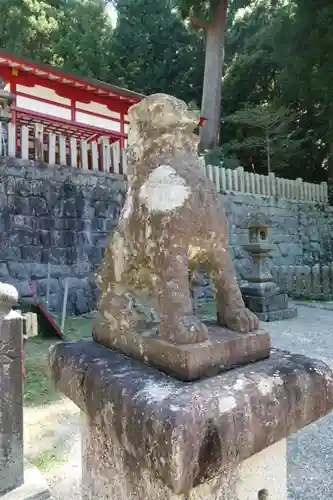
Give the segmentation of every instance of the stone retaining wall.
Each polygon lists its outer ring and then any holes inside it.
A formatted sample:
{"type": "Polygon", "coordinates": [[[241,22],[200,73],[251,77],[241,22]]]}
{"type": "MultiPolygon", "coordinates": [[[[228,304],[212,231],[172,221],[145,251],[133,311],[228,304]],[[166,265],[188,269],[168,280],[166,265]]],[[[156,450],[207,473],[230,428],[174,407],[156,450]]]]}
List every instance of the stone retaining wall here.
{"type": "Polygon", "coordinates": [[[46,291],[48,262],[51,262],[50,307],[60,312],[65,280],[69,276],[68,314],[79,314],[90,310],[95,306],[96,290],[92,277],[92,273],[101,261],[104,249],[109,235],[116,226],[124,200],[125,188],[122,176],[99,172],[84,171],[67,167],[38,166],[32,162],[0,157],[0,280],[15,285],[23,299],[31,299],[31,290],[29,280],[35,282],[38,296],[45,298],[46,291]]]}
{"type": "MultiPolygon", "coordinates": [[[[92,275],[101,261],[109,233],[115,229],[125,197],[125,184],[122,176],[113,174],[55,166],[38,166],[32,162],[0,157],[0,281],[5,281],[17,286],[20,296],[27,300],[31,300],[30,280],[36,283],[38,296],[45,298],[47,282],[47,266],[51,262],[50,307],[60,312],[62,301],[65,279],[69,279],[68,314],[78,314],[89,311],[94,307],[96,299],[96,289],[92,275]]],[[[333,261],[331,234],[333,229],[333,209],[326,204],[280,199],[273,197],[227,192],[220,197],[226,208],[229,224],[231,252],[240,278],[245,278],[250,264],[249,256],[242,247],[249,239],[244,223],[250,214],[259,211],[266,213],[273,222],[274,227],[270,228],[270,240],[276,246],[271,256],[272,265],[313,265],[317,263],[328,263],[333,261]]],[[[200,288],[199,299],[212,297],[208,281],[200,288]]]]}
{"type": "MultiPolygon", "coordinates": [[[[270,255],[271,266],[291,266],[300,265],[313,266],[320,263],[327,264],[333,261],[333,248],[332,244],[333,226],[333,208],[326,204],[312,203],[301,201],[296,201],[268,196],[261,196],[229,192],[220,195],[225,208],[229,224],[229,245],[239,279],[244,280],[250,268],[251,262],[249,255],[242,246],[248,242],[248,231],[244,224],[247,218],[258,212],[263,212],[271,221],[272,225],[269,229],[269,241],[274,244],[274,249],[270,255]]],[[[207,279],[198,291],[198,299],[210,298],[213,296],[207,279]]]]}

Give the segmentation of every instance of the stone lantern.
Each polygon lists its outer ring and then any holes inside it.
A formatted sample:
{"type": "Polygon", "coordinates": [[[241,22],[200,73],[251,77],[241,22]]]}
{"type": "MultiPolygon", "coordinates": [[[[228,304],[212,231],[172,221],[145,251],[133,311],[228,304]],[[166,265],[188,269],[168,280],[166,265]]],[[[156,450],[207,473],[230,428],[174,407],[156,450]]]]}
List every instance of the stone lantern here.
{"type": "Polygon", "coordinates": [[[272,283],[273,278],[270,272],[268,264],[268,254],[272,251],[274,247],[268,240],[268,225],[261,221],[262,217],[260,213],[255,219],[250,220],[248,226],[249,238],[249,242],[242,247],[251,255],[252,261],[252,267],[248,276],[246,277],[249,284],[254,284],[253,289],[256,290],[255,295],[261,290],[269,288],[272,283]]]}
{"type": "Polygon", "coordinates": [[[272,321],[290,318],[297,316],[297,308],[288,308],[288,294],[282,293],[275,282],[269,268],[268,254],[274,249],[274,245],[270,244],[268,238],[268,229],[271,222],[264,214],[258,213],[245,221],[249,234],[249,242],[242,247],[251,255],[252,263],[251,269],[246,277],[247,283],[241,287],[244,301],[246,305],[251,311],[255,312],[259,319],[263,321],[272,321]]]}

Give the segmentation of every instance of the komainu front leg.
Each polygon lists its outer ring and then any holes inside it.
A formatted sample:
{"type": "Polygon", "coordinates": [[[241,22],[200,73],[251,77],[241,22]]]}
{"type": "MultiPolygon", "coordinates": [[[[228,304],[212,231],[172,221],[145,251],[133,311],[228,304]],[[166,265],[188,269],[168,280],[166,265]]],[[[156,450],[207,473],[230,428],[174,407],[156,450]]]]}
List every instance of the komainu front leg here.
{"type": "Polygon", "coordinates": [[[216,294],[217,318],[218,322],[221,326],[225,326],[232,330],[247,333],[259,329],[259,321],[256,315],[246,308],[242,296],[236,277],[234,267],[230,258],[228,250],[222,249],[214,253],[213,260],[213,266],[212,276],[215,287],[216,294]]]}
{"type": "Polygon", "coordinates": [[[99,311],[102,323],[108,325],[108,330],[117,333],[138,331],[141,332],[151,328],[153,323],[157,324],[156,314],[153,308],[141,303],[140,298],[140,294],[133,287],[129,288],[126,276],[128,272],[127,259],[129,253],[126,247],[124,237],[117,231],[110,240],[105,253],[103,266],[100,271],[98,278],[99,288],[100,288],[99,311]]]}
{"type": "Polygon", "coordinates": [[[162,260],[159,264],[160,274],[159,284],[157,286],[160,310],[160,333],[164,340],[177,344],[190,344],[204,342],[208,337],[208,332],[207,328],[193,313],[189,287],[188,274],[188,265],[187,252],[180,248],[173,248],[172,252],[166,256],[158,257],[162,260]]]}
{"type": "Polygon", "coordinates": [[[116,332],[129,331],[144,331],[151,327],[152,323],[154,323],[154,311],[147,308],[144,310],[138,298],[131,292],[121,290],[117,290],[117,287],[114,287],[102,297],[100,301],[99,308],[100,315],[109,323],[111,329],[116,332]]]}

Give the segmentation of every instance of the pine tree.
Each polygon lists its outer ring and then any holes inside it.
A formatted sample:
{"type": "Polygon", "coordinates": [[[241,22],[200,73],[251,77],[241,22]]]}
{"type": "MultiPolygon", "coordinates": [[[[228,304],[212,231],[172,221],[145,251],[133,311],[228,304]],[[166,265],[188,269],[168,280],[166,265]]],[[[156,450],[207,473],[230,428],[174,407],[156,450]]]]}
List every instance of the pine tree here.
{"type": "Polygon", "coordinates": [[[224,145],[225,150],[259,157],[263,155],[266,160],[267,174],[289,164],[290,160],[302,145],[303,140],[296,137],[293,129],[296,118],[295,114],[283,106],[277,107],[273,105],[265,104],[253,107],[246,107],[236,112],[232,115],[226,117],[225,122],[237,125],[242,136],[224,145]]]}

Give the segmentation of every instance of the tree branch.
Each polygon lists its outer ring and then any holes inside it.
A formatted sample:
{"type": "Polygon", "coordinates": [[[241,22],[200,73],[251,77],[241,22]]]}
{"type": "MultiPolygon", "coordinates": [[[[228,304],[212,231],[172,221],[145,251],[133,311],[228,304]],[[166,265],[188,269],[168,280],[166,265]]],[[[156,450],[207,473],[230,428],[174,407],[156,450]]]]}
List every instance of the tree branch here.
{"type": "Polygon", "coordinates": [[[210,24],[215,26],[220,23],[224,25],[226,21],[227,12],[229,0],[221,0],[213,16],[210,24]]]}
{"type": "Polygon", "coordinates": [[[206,21],[195,15],[190,16],[190,21],[193,27],[200,29],[206,30],[213,26],[220,24],[225,25],[229,0],[221,0],[218,6],[215,11],[212,15],[210,20],[206,21]]]}
{"type": "Polygon", "coordinates": [[[198,17],[194,16],[191,16],[190,19],[192,26],[196,28],[205,30],[209,28],[210,24],[209,22],[203,20],[198,17]]]}

